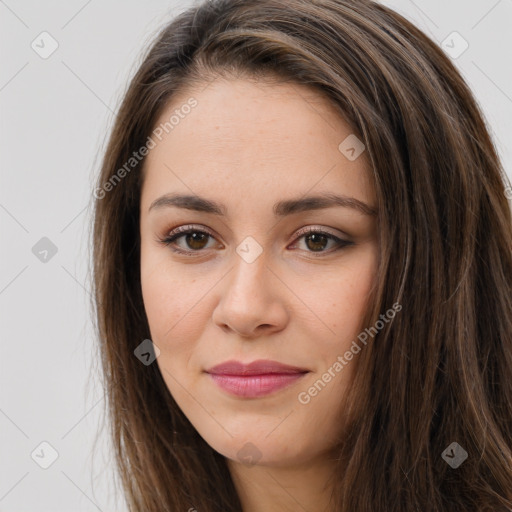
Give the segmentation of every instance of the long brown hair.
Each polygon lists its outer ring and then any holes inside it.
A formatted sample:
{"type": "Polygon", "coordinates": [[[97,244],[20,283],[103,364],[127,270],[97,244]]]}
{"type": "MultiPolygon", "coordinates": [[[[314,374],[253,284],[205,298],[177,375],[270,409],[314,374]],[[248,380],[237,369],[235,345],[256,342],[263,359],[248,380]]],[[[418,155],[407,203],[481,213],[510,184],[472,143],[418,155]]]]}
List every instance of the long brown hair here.
{"type": "Polygon", "coordinates": [[[363,323],[370,326],[397,301],[403,309],[361,353],[355,379],[347,396],[346,425],[335,451],[339,466],[333,477],[332,510],[347,512],[503,511],[512,509],[512,218],[505,190],[504,172],[480,110],[463,78],[438,46],[402,16],[380,4],[364,0],[209,0],[182,13],[163,29],[145,55],[124,96],[104,156],[96,191],[93,243],[95,317],[111,435],[123,491],[131,512],[198,511],[242,511],[224,456],[214,451],[198,434],[170,395],[156,364],[145,366],[134,356],[134,350],[150,333],[142,298],[140,279],[139,203],[144,158],[125,167],[134,152],[145,145],[162,110],[177,93],[215,76],[279,77],[282,81],[310,86],[327,98],[363,141],[370,159],[377,198],[380,258],[374,297],[363,323]],[[469,456],[454,470],[442,455],[457,443],[469,456]]]}

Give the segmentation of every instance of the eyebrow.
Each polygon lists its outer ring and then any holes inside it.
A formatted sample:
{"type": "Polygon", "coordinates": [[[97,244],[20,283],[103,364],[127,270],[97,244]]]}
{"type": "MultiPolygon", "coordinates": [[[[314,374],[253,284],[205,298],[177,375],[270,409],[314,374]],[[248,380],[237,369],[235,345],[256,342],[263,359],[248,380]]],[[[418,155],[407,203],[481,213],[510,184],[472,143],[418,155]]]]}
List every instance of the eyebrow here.
{"type": "MultiPolygon", "coordinates": [[[[331,193],[318,194],[318,195],[280,201],[274,204],[273,209],[275,217],[283,217],[301,212],[325,209],[332,207],[344,207],[351,208],[363,214],[372,216],[377,214],[377,210],[365,203],[353,197],[342,196],[331,193]]],[[[170,207],[175,207],[227,217],[227,209],[225,205],[206,198],[195,195],[167,194],[160,197],[151,203],[148,211],[170,207]]]]}

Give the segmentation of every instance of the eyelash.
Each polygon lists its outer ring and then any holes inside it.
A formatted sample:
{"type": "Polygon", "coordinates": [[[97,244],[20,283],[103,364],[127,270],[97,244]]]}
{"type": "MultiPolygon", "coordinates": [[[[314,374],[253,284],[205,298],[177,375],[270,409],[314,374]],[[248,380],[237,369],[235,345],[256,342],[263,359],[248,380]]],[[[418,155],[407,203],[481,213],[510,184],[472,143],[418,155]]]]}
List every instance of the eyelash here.
{"type": "MultiPolygon", "coordinates": [[[[200,253],[205,251],[205,249],[195,250],[185,250],[177,248],[174,244],[176,240],[188,234],[197,233],[204,234],[214,238],[212,233],[203,229],[198,229],[192,226],[182,226],[170,232],[166,237],[157,239],[158,241],[166,246],[169,246],[173,252],[188,256],[195,256],[200,253]]],[[[339,246],[333,250],[316,252],[314,251],[305,251],[313,254],[317,257],[335,252],[353,244],[354,243],[335,236],[331,233],[321,229],[309,228],[305,228],[297,233],[297,240],[305,236],[313,234],[318,234],[323,235],[334,241],[339,246]]]]}

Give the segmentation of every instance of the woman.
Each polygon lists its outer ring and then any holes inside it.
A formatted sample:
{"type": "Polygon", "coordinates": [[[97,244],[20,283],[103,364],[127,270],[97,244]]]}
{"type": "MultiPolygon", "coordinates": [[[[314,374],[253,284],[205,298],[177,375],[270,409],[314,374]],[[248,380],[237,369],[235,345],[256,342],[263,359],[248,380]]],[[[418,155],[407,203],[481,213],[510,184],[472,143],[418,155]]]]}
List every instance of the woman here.
{"type": "Polygon", "coordinates": [[[444,511],[509,511],[512,507],[512,220],[502,168],[481,113],[467,85],[442,51],[410,22],[388,8],[366,0],[212,0],[185,11],[161,32],[145,57],[124,98],[109,141],[95,193],[94,280],[98,332],[111,429],[121,481],[130,511],[259,511],[288,510],[381,512],[444,511]]]}

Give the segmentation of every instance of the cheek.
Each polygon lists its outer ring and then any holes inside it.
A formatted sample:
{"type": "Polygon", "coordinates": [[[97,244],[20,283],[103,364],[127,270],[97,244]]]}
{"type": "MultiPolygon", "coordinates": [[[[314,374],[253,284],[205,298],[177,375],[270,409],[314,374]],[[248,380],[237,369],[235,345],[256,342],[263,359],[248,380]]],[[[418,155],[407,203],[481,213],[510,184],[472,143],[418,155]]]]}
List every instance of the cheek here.
{"type": "Polygon", "coordinates": [[[199,335],[189,328],[194,328],[194,323],[189,323],[193,312],[186,313],[190,308],[179,298],[175,286],[169,286],[169,281],[160,277],[156,272],[144,280],[141,276],[144,305],[150,329],[151,339],[160,351],[156,361],[168,389],[175,399],[180,392],[178,383],[184,383],[187,378],[187,370],[190,358],[194,348],[194,341],[199,335]]]}
{"type": "Polygon", "coordinates": [[[334,344],[339,345],[339,341],[351,339],[358,334],[361,327],[361,318],[365,313],[372,294],[372,288],[375,281],[377,262],[377,252],[374,245],[369,245],[366,249],[350,254],[336,270],[330,268],[325,274],[319,277],[317,273],[316,279],[307,279],[303,284],[297,294],[304,299],[305,304],[311,305],[311,309],[316,315],[317,320],[315,324],[316,328],[321,327],[323,332],[327,332],[326,340],[333,340],[325,345],[328,350],[334,344]]]}
{"type": "Polygon", "coordinates": [[[161,339],[164,337],[166,331],[170,329],[178,320],[182,316],[180,311],[178,311],[179,303],[176,299],[176,290],[168,287],[166,279],[156,272],[145,274],[142,270],[141,275],[141,285],[144,305],[149,324],[153,337],[161,339]]]}
{"type": "Polygon", "coordinates": [[[169,344],[170,340],[177,339],[176,332],[180,329],[183,322],[188,317],[187,313],[191,308],[187,296],[182,289],[187,285],[179,281],[179,273],[173,272],[161,251],[143,249],[141,253],[141,287],[144,306],[151,333],[152,339],[159,347],[169,344]]]}
{"type": "Polygon", "coordinates": [[[356,334],[355,331],[360,329],[361,318],[365,313],[371,297],[372,287],[374,280],[374,269],[364,264],[357,265],[346,275],[339,281],[337,289],[332,291],[337,299],[335,319],[338,330],[341,329],[348,330],[352,335],[356,334]]]}
{"type": "Polygon", "coordinates": [[[188,276],[174,265],[170,261],[168,256],[159,251],[152,250],[141,251],[141,286],[144,306],[150,330],[151,339],[160,350],[160,354],[157,360],[159,365],[175,374],[181,374],[187,366],[189,360],[202,336],[209,312],[208,298],[204,292],[212,286],[204,285],[198,286],[200,278],[196,276],[188,276]]]}

